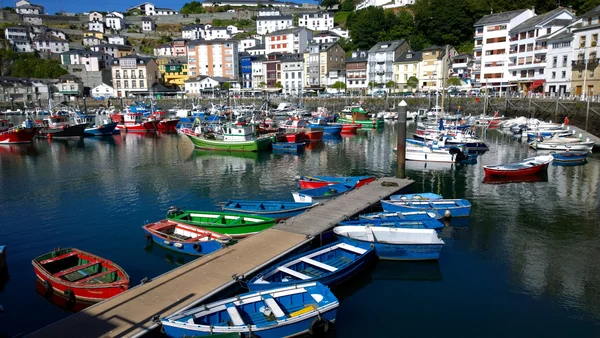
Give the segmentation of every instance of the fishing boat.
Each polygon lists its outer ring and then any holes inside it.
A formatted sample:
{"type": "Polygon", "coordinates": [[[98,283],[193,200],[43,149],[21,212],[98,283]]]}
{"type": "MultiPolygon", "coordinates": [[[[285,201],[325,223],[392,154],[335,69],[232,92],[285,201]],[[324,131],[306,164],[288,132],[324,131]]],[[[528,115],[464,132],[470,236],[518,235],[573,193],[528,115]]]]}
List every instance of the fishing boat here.
{"type": "Polygon", "coordinates": [[[38,137],[52,138],[73,137],[83,137],[85,128],[87,127],[87,123],[77,123],[71,122],[70,116],[68,112],[59,111],[51,114],[46,118],[41,121],[42,128],[38,132],[38,137]]]}
{"type": "Polygon", "coordinates": [[[299,153],[303,151],[305,147],[305,143],[296,143],[278,142],[274,142],[276,143],[272,143],[272,148],[273,152],[295,153],[299,153]]]}
{"type": "Polygon", "coordinates": [[[293,197],[296,202],[307,202],[306,197],[310,197],[311,201],[315,201],[324,200],[336,197],[341,195],[355,188],[355,184],[350,185],[346,183],[338,183],[336,184],[328,185],[323,187],[310,189],[304,189],[297,192],[292,193],[293,197]]]}
{"type": "Polygon", "coordinates": [[[463,153],[460,149],[456,147],[452,147],[448,149],[438,148],[432,147],[430,146],[414,147],[407,144],[405,155],[405,159],[409,161],[434,162],[449,163],[453,163],[460,162],[464,160],[469,159],[469,157],[463,153]]]}
{"type": "Polygon", "coordinates": [[[358,107],[353,107],[348,115],[346,114],[339,118],[338,121],[344,124],[349,124],[362,125],[360,126],[362,129],[383,128],[385,124],[384,120],[379,118],[373,117],[366,111],[362,108],[358,107]]]}
{"type": "Polygon", "coordinates": [[[169,117],[165,111],[159,110],[155,110],[149,117],[155,120],[156,128],[158,131],[165,132],[175,132],[180,119],[176,117],[169,117]]]}
{"type": "Polygon", "coordinates": [[[176,207],[170,207],[165,218],[179,222],[200,227],[204,229],[222,234],[227,235],[233,238],[243,238],[259,232],[271,227],[275,224],[275,220],[271,218],[259,216],[252,216],[245,214],[236,214],[221,212],[191,211],[187,210],[183,211],[176,207]]]}
{"type": "Polygon", "coordinates": [[[441,199],[439,200],[427,200],[423,201],[417,200],[398,200],[394,201],[388,200],[380,200],[384,211],[389,212],[400,212],[423,211],[430,211],[435,212],[446,217],[467,217],[470,215],[471,205],[466,199],[441,199]]]}
{"type": "Polygon", "coordinates": [[[323,135],[324,133],[322,129],[316,128],[310,128],[312,129],[308,129],[305,131],[306,137],[306,141],[312,142],[319,141],[323,139],[323,135]]]}
{"type": "Polygon", "coordinates": [[[374,181],[375,177],[373,176],[324,176],[317,175],[313,176],[303,176],[298,179],[298,184],[300,189],[310,189],[319,188],[334,184],[341,183],[345,183],[353,185],[357,188],[364,186],[364,185],[374,181]]]}
{"type": "Polygon", "coordinates": [[[246,293],[211,303],[199,305],[182,311],[161,319],[162,328],[168,337],[192,337],[216,335],[224,333],[237,333],[241,336],[255,336],[263,338],[272,338],[289,337],[309,333],[316,333],[328,330],[329,324],[334,322],[339,302],[327,287],[317,282],[296,284],[292,286],[267,290],[246,293]]]}
{"type": "Polygon", "coordinates": [[[56,249],[46,254],[36,257],[32,262],[37,279],[41,282],[44,287],[45,295],[49,297],[53,293],[73,303],[96,303],[119,294],[127,290],[130,282],[129,277],[123,269],[111,261],[75,248],[65,248],[63,249],[56,249]]]}
{"type": "Polygon", "coordinates": [[[591,151],[595,145],[595,141],[586,141],[569,143],[555,142],[539,142],[534,140],[528,144],[533,148],[537,150],[572,151],[591,151]]]}
{"type": "Polygon", "coordinates": [[[113,121],[103,120],[101,124],[92,124],[87,127],[84,131],[84,135],[89,136],[101,136],[112,135],[118,132],[117,125],[119,124],[113,121]]]}
{"type": "Polygon", "coordinates": [[[151,239],[154,243],[171,250],[190,255],[206,255],[218,250],[225,246],[231,239],[231,237],[194,226],[171,220],[162,220],[157,222],[147,224],[143,226],[146,238],[151,239]]]}
{"type": "Polygon", "coordinates": [[[32,120],[27,118],[22,124],[15,126],[8,120],[4,119],[0,119],[0,144],[12,144],[27,143],[31,143],[36,135],[40,128],[36,126],[32,120]]]}
{"type": "Polygon", "coordinates": [[[436,200],[443,199],[442,195],[431,193],[417,193],[415,194],[400,194],[392,195],[388,198],[391,200],[436,200]]]}
{"type": "Polygon", "coordinates": [[[345,243],[362,248],[367,248],[374,247],[375,252],[380,259],[385,260],[437,260],[445,242],[438,237],[436,231],[432,229],[417,229],[385,227],[357,226],[338,226],[333,229],[334,233],[345,243]]]}
{"type": "Polygon", "coordinates": [[[275,265],[265,270],[257,275],[246,283],[248,289],[252,291],[283,287],[305,282],[317,282],[330,287],[340,284],[362,270],[374,256],[374,252],[372,248],[368,248],[364,249],[347,244],[337,240],[336,242],[293,257],[275,265]]]}
{"type": "Polygon", "coordinates": [[[521,161],[506,164],[494,165],[487,165],[483,166],[485,174],[485,176],[522,176],[533,175],[546,172],[549,164],[553,161],[553,157],[548,155],[543,156],[539,156],[525,159],[521,161]]]}
{"type": "Polygon", "coordinates": [[[244,123],[229,124],[224,126],[222,136],[201,128],[194,130],[187,128],[181,128],[180,131],[190,139],[196,148],[210,150],[215,150],[235,152],[255,152],[264,150],[268,150],[271,143],[271,138],[267,136],[256,138],[252,126],[244,123]]]}
{"type": "Polygon", "coordinates": [[[445,226],[441,222],[434,218],[419,220],[402,220],[384,219],[378,218],[380,219],[363,219],[355,220],[343,221],[338,224],[341,226],[371,226],[375,227],[380,226],[394,228],[430,229],[440,230],[445,226]]]}
{"type": "Polygon", "coordinates": [[[412,221],[429,220],[433,220],[442,218],[442,216],[435,212],[427,211],[416,211],[412,212],[378,212],[363,214],[358,215],[359,219],[376,220],[399,220],[412,221]]]}
{"type": "Polygon", "coordinates": [[[310,122],[309,123],[307,127],[310,129],[315,128],[322,129],[323,132],[329,134],[338,134],[342,131],[343,125],[338,123],[331,123],[322,118],[317,118],[310,122]]]}
{"type": "Polygon", "coordinates": [[[249,200],[235,200],[229,199],[222,207],[223,210],[228,212],[261,216],[277,219],[286,219],[297,215],[317,205],[319,203],[300,203],[284,201],[271,201],[249,200]]]}
{"type": "Polygon", "coordinates": [[[156,123],[153,119],[151,120],[145,120],[143,113],[139,112],[133,112],[129,111],[124,114],[115,114],[109,115],[113,121],[118,123],[118,128],[127,132],[152,132],[156,131],[156,123]]]}
{"type": "Polygon", "coordinates": [[[352,133],[356,133],[358,129],[362,127],[363,126],[359,124],[355,124],[343,123],[341,133],[345,133],[349,134],[352,133]]]}
{"type": "Polygon", "coordinates": [[[584,151],[578,152],[574,152],[568,151],[566,152],[557,152],[551,153],[551,155],[554,159],[552,160],[555,162],[561,162],[576,163],[585,162],[587,158],[588,152],[584,151]]]}

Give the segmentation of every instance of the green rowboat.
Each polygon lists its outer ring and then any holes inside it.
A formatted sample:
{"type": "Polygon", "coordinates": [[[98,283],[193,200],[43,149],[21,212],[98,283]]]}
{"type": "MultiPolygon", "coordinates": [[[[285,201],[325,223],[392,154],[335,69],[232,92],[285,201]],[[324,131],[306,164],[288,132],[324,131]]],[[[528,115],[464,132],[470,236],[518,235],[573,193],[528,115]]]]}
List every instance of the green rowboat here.
{"type": "Polygon", "coordinates": [[[194,145],[196,147],[200,149],[225,151],[232,152],[255,152],[264,150],[268,150],[271,142],[271,139],[267,137],[248,141],[227,141],[215,139],[213,140],[205,138],[201,136],[197,136],[186,134],[190,139],[194,145]]]}
{"type": "Polygon", "coordinates": [[[275,224],[275,220],[271,218],[232,213],[199,211],[181,210],[176,207],[171,207],[168,211],[166,218],[187,224],[197,226],[215,232],[227,235],[233,238],[243,238],[259,232],[269,228],[275,224]]]}
{"type": "Polygon", "coordinates": [[[362,129],[383,128],[385,124],[384,120],[380,119],[358,120],[354,120],[351,118],[338,118],[338,122],[342,123],[355,124],[360,124],[362,129]]]}

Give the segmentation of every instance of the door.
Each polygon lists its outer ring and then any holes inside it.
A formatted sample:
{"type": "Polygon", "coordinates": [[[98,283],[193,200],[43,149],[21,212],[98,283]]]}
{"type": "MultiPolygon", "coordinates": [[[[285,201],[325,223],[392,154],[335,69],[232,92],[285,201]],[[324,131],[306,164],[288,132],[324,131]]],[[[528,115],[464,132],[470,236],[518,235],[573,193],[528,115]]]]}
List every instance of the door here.
{"type": "Polygon", "coordinates": [[[578,96],[582,95],[582,86],[577,86],[576,89],[576,95],[578,96]]]}

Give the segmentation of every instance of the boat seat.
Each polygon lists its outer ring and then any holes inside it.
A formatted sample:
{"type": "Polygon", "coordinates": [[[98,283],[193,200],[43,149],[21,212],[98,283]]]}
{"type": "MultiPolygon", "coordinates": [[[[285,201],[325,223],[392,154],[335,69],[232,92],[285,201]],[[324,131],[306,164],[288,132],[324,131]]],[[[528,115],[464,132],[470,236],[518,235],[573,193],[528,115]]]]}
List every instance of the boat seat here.
{"type": "Polygon", "coordinates": [[[285,318],[285,314],[283,311],[272,296],[268,294],[262,296],[265,303],[272,311],[276,318],[285,318]]]}
{"type": "Polygon", "coordinates": [[[333,272],[337,271],[338,269],[329,265],[322,263],[307,257],[302,257],[300,260],[310,265],[312,265],[323,269],[328,271],[333,272]]]}
{"type": "Polygon", "coordinates": [[[46,259],[42,261],[38,262],[42,265],[55,261],[64,259],[69,257],[74,256],[78,254],[77,252],[71,252],[66,254],[65,254],[52,258],[46,259]]]}
{"type": "Polygon", "coordinates": [[[110,269],[96,274],[94,274],[89,276],[83,279],[76,281],[76,283],[80,283],[81,284],[86,283],[91,280],[104,276],[117,271],[116,269],[110,269]]]}
{"type": "Polygon", "coordinates": [[[92,266],[96,265],[100,263],[99,261],[92,261],[87,264],[83,265],[79,265],[69,269],[61,271],[58,273],[53,276],[55,277],[61,277],[68,274],[81,270],[85,269],[92,266]]]}
{"type": "Polygon", "coordinates": [[[245,325],[244,321],[242,319],[240,314],[235,306],[232,303],[228,304],[226,309],[231,319],[233,324],[236,326],[241,326],[245,325]]]}
{"type": "Polygon", "coordinates": [[[312,278],[299,272],[295,271],[283,266],[281,266],[276,269],[279,271],[287,274],[302,280],[307,280],[312,278]]]}
{"type": "Polygon", "coordinates": [[[355,253],[360,255],[364,254],[367,250],[361,248],[346,244],[347,243],[342,243],[337,246],[341,249],[355,253]]]}

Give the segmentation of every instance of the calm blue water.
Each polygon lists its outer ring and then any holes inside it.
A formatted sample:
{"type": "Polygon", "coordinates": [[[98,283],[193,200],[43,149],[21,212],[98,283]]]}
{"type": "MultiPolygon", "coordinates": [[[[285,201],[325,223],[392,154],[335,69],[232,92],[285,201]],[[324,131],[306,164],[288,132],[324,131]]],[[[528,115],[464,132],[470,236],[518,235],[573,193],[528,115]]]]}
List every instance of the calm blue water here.
{"type": "MultiPolygon", "coordinates": [[[[459,166],[407,163],[408,175],[415,180],[413,191],[432,191],[450,198],[467,198],[474,204],[471,218],[445,228],[441,234],[447,244],[438,263],[382,262],[343,287],[339,293],[341,301],[336,328],[338,337],[445,335],[467,337],[505,337],[509,336],[568,337],[598,336],[600,329],[600,278],[599,213],[600,159],[594,157],[585,166],[571,167],[552,166],[543,182],[494,185],[484,184],[481,165],[519,159],[535,153],[511,137],[491,130],[486,138],[491,150],[481,157],[477,165],[459,166]]],[[[144,222],[162,219],[170,205],[198,209],[219,210],[215,204],[230,198],[267,199],[291,199],[289,192],[295,189],[294,176],[303,174],[392,175],[395,171],[395,161],[391,150],[395,145],[394,125],[387,125],[385,131],[362,133],[354,137],[330,139],[299,156],[266,154],[232,155],[194,150],[190,142],[175,135],[146,135],[125,134],[106,139],[85,139],[80,141],[38,140],[28,146],[0,147],[0,243],[8,245],[9,280],[0,291],[0,303],[5,309],[0,315],[0,333],[11,335],[30,332],[67,316],[69,312],[53,305],[36,292],[31,259],[54,248],[74,246],[113,260],[126,270],[135,285],[144,277],[154,277],[191,260],[157,247],[148,247],[140,229],[144,222]]]]}

